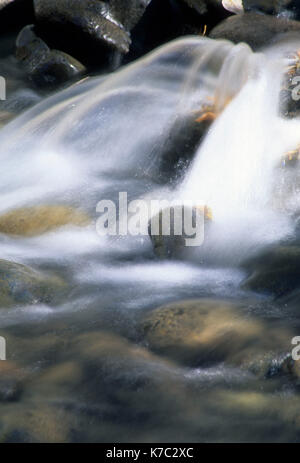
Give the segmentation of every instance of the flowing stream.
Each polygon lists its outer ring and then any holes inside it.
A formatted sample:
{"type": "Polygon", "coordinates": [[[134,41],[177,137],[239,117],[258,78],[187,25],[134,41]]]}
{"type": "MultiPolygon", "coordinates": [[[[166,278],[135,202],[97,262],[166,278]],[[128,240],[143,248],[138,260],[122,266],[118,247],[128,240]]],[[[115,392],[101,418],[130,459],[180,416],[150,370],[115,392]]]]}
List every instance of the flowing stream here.
{"type": "MultiPolygon", "coordinates": [[[[7,339],[8,357],[22,366],[28,374],[20,400],[0,405],[4,438],[11,441],[37,440],[104,441],[278,441],[299,439],[298,385],[283,377],[267,380],[246,369],[220,362],[214,365],[195,367],[160,363],[142,356],[133,361],[126,358],[116,359],[114,349],[122,349],[122,342],[115,348],[107,332],[143,349],[149,349],[138,329],[140,318],[154,308],[173,301],[202,298],[220,299],[240,304],[243,318],[255,317],[264,323],[263,339],[275,330],[297,335],[296,308],[242,288],[247,273],[240,263],[293,235],[295,225],[292,218],[300,209],[297,189],[292,193],[282,180],[281,158],[300,144],[300,119],[286,119],[279,112],[279,94],[287,64],[286,54],[298,48],[300,44],[288,43],[255,55],[247,45],[196,37],[186,37],[161,47],[149,55],[111,75],[88,78],[41,101],[0,130],[0,213],[38,205],[66,205],[82,210],[93,219],[86,227],[66,226],[35,237],[0,235],[1,258],[60,274],[72,289],[59,304],[20,305],[0,311],[0,335],[7,339]],[[160,260],[155,257],[149,236],[99,236],[96,230],[97,204],[102,200],[118,201],[119,192],[127,192],[128,200],[174,198],[179,201],[191,200],[211,207],[213,219],[203,247],[196,249],[192,260],[160,260]],[[169,166],[177,181],[171,181],[171,173],[160,171],[167,147],[171,146],[175,127],[181,130],[186,120],[212,101],[217,115],[190,162],[169,166]],[[81,343],[92,351],[95,344],[95,360],[85,363],[85,376],[76,377],[76,362],[82,363],[81,343]],[[105,367],[97,368],[97,332],[107,340],[105,367]],[[56,365],[63,365],[62,372],[50,375],[56,365]],[[26,416],[35,414],[27,427],[26,416]],[[62,429],[55,421],[56,413],[60,418],[62,429]]],[[[284,353],[291,351],[288,334],[284,353]]]]}

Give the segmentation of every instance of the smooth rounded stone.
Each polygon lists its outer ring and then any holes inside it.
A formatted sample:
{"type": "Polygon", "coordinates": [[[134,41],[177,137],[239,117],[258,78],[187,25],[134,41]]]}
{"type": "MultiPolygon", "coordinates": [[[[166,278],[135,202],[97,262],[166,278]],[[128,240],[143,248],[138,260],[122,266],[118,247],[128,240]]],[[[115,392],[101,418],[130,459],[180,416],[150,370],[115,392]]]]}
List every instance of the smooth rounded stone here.
{"type": "Polygon", "coordinates": [[[129,54],[125,56],[126,62],[140,57],[159,46],[179,37],[190,35],[204,35],[221,21],[230,15],[228,11],[224,9],[220,0],[152,0],[148,6],[143,16],[131,33],[132,43],[129,54]]]}
{"type": "Polygon", "coordinates": [[[23,304],[30,304],[54,302],[67,291],[67,285],[61,278],[54,276],[35,270],[30,267],[20,264],[0,259],[0,307],[8,307],[23,304]]]}
{"type": "Polygon", "coordinates": [[[102,414],[97,418],[97,410],[105,410],[106,415],[118,416],[138,415],[143,411],[147,412],[150,401],[156,402],[158,396],[168,396],[167,402],[171,396],[175,399],[181,392],[181,380],[178,376],[178,367],[171,362],[160,358],[143,347],[135,344],[115,334],[103,331],[91,331],[70,338],[67,348],[61,351],[58,358],[51,367],[47,368],[30,383],[30,390],[38,400],[42,400],[46,397],[54,402],[58,398],[63,403],[82,403],[82,414],[91,408],[96,412],[92,413],[96,419],[103,419],[102,414]],[[170,386],[173,391],[170,396],[170,386]]]}
{"type": "Polygon", "coordinates": [[[124,370],[129,364],[142,365],[149,363],[172,366],[172,362],[166,362],[155,355],[144,347],[133,343],[122,337],[113,333],[102,331],[85,332],[77,336],[72,347],[75,349],[76,357],[83,362],[88,362],[95,361],[99,364],[113,361],[117,361],[118,365],[122,362],[124,362],[124,370]]]}
{"type": "Polygon", "coordinates": [[[299,89],[298,82],[300,74],[300,59],[299,50],[295,49],[287,54],[286,58],[289,60],[289,66],[287,66],[287,71],[285,72],[281,90],[280,93],[280,109],[281,113],[284,117],[291,118],[298,117],[300,112],[300,108],[299,89]]]}
{"type": "Polygon", "coordinates": [[[245,263],[244,266],[250,273],[249,277],[243,282],[242,287],[246,289],[261,293],[272,295],[276,297],[281,297],[287,295],[300,286],[300,248],[296,246],[280,246],[265,252],[261,255],[245,263]]]}
{"type": "Polygon", "coordinates": [[[33,25],[31,25],[22,29],[17,38],[16,45],[16,56],[23,64],[31,81],[38,87],[48,87],[60,85],[83,74],[86,68],[78,61],[69,55],[63,52],[55,50],[50,50],[46,43],[35,34],[33,25]]]}
{"type": "Polygon", "coordinates": [[[85,63],[93,61],[98,65],[107,60],[105,53],[117,52],[122,54],[128,52],[131,42],[129,31],[121,21],[126,17],[126,24],[130,29],[135,22],[139,19],[145,8],[147,1],[128,0],[124,3],[117,0],[110,2],[95,0],[85,1],[87,0],[34,0],[34,6],[37,23],[39,27],[39,31],[53,44],[51,46],[72,54],[82,60],[85,51],[85,63]]]}
{"type": "Polygon", "coordinates": [[[239,311],[239,306],[228,302],[213,300],[200,300],[183,301],[169,304],[158,308],[154,310],[141,321],[141,330],[149,347],[155,352],[168,357],[183,364],[192,366],[207,365],[230,360],[237,353],[257,342],[258,337],[263,336],[264,330],[262,322],[256,319],[249,319],[239,311]]]}
{"type": "Polygon", "coordinates": [[[300,37],[300,22],[286,19],[286,18],[271,16],[253,12],[249,12],[240,15],[236,15],[226,19],[218,25],[210,32],[209,37],[215,39],[226,39],[236,43],[245,42],[255,51],[272,44],[281,39],[283,35],[291,33],[300,37]]]}
{"type": "Polygon", "coordinates": [[[209,225],[212,220],[212,211],[206,206],[193,207],[185,206],[179,204],[161,210],[150,219],[148,226],[148,233],[152,242],[154,252],[157,257],[164,259],[179,259],[192,257],[196,249],[203,245],[205,238],[205,234],[208,230],[209,225]]]}
{"type": "Polygon", "coordinates": [[[39,205],[41,206],[26,207],[18,209],[15,209],[4,214],[0,215],[0,233],[16,236],[31,237],[43,234],[54,230],[64,226],[73,226],[84,227],[90,223],[90,218],[83,212],[68,206],[58,205],[39,205]]]}
{"type": "Polygon", "coordinates": [[[0,128],[7,124],[7,123],[15,117],[15,114],[11,113],[13,112],[5,111],[1,111],[0,114],[0,128]]]}
{"type": "Polygon", "coordinates": [[[11,32],[15,28],[25,24],[34,20],[34,15],[33,4],[32,0],[0,0],[0,18],[1,32],[6,31],[11,32]]]}
{"type": "Polygon", "coordinates": [[[80,76],[85,72],[86,68],[77,60],[71,56],[63,52],[56,50],[51,50],[50,54],[33,70],[30,76],[35,85],[39,87],[45,87],[62,84],[80,76]]]}

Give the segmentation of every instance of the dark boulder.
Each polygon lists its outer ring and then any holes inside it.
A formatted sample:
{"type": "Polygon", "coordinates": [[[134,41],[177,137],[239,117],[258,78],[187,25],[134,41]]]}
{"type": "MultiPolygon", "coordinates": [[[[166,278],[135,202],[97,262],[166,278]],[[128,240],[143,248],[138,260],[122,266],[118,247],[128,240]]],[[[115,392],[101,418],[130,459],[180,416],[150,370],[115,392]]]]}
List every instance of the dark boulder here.
{"type": "Polygon", "coordinates": [[[200,111],[198,115],[191,111],[190,113],[184,117],[178,116],[173,125],[162,147],[161,160],[159,166],[159,170],[157,179],[163,182],[171,180],[172,183],[176,183],[181,180],[194,157],[196,151],[212,123],[212,120],[208,118],[200,122],[197,122],[197,116],[202,114],[200,111]]]}
{"type": "Polygon", "coordinates": [[[41,272],[25,265],[0,259],[0,308],[7,308],[15,307],[19,305],[35,305],[39,303],[56,303],[62,296],[66,294],[67,288],[67,284],[59,277],[41,272]]]}
{"type": "Polygon", "coordinates": [[[23,63],[29,78],[36,86],[42,88],[56,86],[64,83],[83,73],[85,69],[81,63],[69,55],[60,51],[50,49],[46,43],[35,34],[33,25],[23,28],[18,37],[16,43],[16,55],[19,61],[23,63]]]}
{"type": "Polygon", "coordinates": [[[21,26],[33,21],[34,17],[33,3],[32,0],[0,0],[0,20],[1,32],[11,32],[21,26]]]}
{"type": "Polygon", "coordinates": [[[148,227],[148,233],[152,243],[154,254],[161,259],[190,259],[195,253],[195,246],[198,248],[203,245],[205,236],[212,220],[212,212],[209,207],[200,205],[192,207],[183,204],[179,204],[162,209],[149,220],[148,227]]]}
{"type": "Polygon", "coordinates": [[[224,9],[221,2],[217,0],[152,0],[138,24],[131,33],[132,41],[130,52],[125,58],[126,62],[137,58],[159,46],[169,41],[185,35],[198,35],[205,34],[219,22],[231,14],[224,9]]]}
{"type": "Polygon", "coordinates": [[[284,18],[266,15],[260,13],[250,12],[244,14],[233,16],[222,22],[212,30],[209,36],[214,39],[226,39],[235,43],[244,42],[246,43],[255,51],[259,49],[275,43],[281,39],[285,35],[292,32],[294,36],[299,34],[300,39],[300,22],[291,20],[284,18]]]}

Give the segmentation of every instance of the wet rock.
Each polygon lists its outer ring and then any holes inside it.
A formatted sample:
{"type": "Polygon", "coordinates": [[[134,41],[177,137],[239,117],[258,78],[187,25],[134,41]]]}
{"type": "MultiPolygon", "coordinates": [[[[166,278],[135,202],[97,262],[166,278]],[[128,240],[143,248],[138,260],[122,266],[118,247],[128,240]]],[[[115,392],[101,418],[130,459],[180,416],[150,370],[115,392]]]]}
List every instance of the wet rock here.
{"type": "Polygon", "coordinates": [[[26,207],[18,209],[15,209],[4,214],[0,215],[0,233],[17,236],[30,237],[45,233],[67,225],[76,226],[86,226],[90,221],[87,215],[79,210],[74,209],[71,207],[60,205],[42,205],[40,206],[26,207]]]}
{"type": "Polygon", "coordinates": [[[150,237],[153,245],[154,253],[161,258],[183,258],[187,257],[195,246],[199,247],[204,243],[205,231],[212,219],[212,211],[206,206],[193,207],[188,206],[176,205],[175,206],[163,209],[153,216],[149,222],[148,231],[150,237]]]}
{"type": "Polygon", "coordinates": [[[153,310],[142,322],[141,328],[148,346],[155,352],[187,365],[195,366],[216,363],[228,360],[247,346],[255,344],[264,331],[261,321],[248,319],[239,312],[239,307],[233,304],[222,301],[200,300],[176,302],[153,310]]]}
{"type": "Polygon", "coordinates": [[[26,24],[33,21],[34,19],[33,3],[32,0],[0,0],[0,19],[1,31],[2,33],[6,31],[11,32],[16,28],[26,24]]]}
{"type": "Polygon", "coordinates": [[[199,111],[199,113],[192,112],[185,117],[178,117],[173,125],[167,138],[162,148],[161,161],[159,168],[158,178],[160,178],[164,181],[171,181],[175,182],[179,181],[184,174],[194,156],[196,151],[212,123],[214,119],[212,112],[203,112],[199,111]],[[202,116],[203,120],[199,120],[202,116]]]}
{"type": "Polygon", "coordinates": [[[220,23],[210,32],[209,37],[216,39],[226,39],[235,43],[244,42],[248,44],[254,51],[272,44],[281,39],[283,35],[293,33],[300,37],[300,22],[263,14],[252,12],[234,16],[233,16],[220,23]]]}
{"type": "Polygon", "coordinates": [[[16,116],[12,113],[7,111],[1,111],[0,114],[0,128],[2,127],[16,116]]]}
{"type": "Polygon", "coordinates": [[[8,409],[1,413],[1,420],[0,443],[62,443],[69,442],[71,433],[72,426],[71,417],[69,413],[58,406],[52,404],[48,404],[45,399],[42,403],[30,402],[18,404],[12,409],[8,409]]]}
{"type": "Polygon", "coordinates": [[[125,57],[126,62],[137,58],[159,46],[173,39],[186,35],[193,35],[205,34],[222,20],[231,14],[223,8],[220,0],[163,0],[152,0],[148,6],[143,16],[131,33],[132,40],[132,44],[129,55],[125,57]]]}
{"type": "Polygon", "coordinates": [[[58,299],[61,295],[65,293],[67,286],[61,278],[45,274],[37,271],[27,266],[20,264],[4,260],[0,260],[0,307],[8,307],[22,304],[26,304],[46,303],[53,302],[58,299]]]}
{"type": "Polygon", "coordinates": [[[34,0],[35,12],[40,33],[49,40],[52,47],[57,48],[77,57],[86,64],[90,63],[98,65],[105,64],[114,59],[115,52],[123,54],[128,52],[131,44],[130,31],[136,24],[142,16],[150,0],[114,0],[109,2],[97,0],[92,0],[87,3],[85,0],[34,0]]]}
{"type": "Polygon", "coordinates": [[[244,9],[246,11],[259,11],[267,14],[276,15],[285,13],[287,17],[290,17],[295,19],[299,19],[300,9],[298,0],[242,0],[244,9]]]}
{"type": "Polygon", "coordinates": [[[277,297],[285,296],[300,286],[300,248],[296,246],[281,246],[274,249],[272,249],[253,259],[249,262],[245,263],[245,267],[250,271],[250,276],[246,279],[242,285],[244,289],[249,289],[253,291],[268,294],[277,297]]]}
{"type": "Polygon", "coordinates": [[[209,367],[221,363],[229,367],[239,368],[243,372],[253,375],[258,379],[277,378],[284,374],[283,365],[285,360],[289,354],[291,343],[294,333],[275,322],[269,322],[267,327],[263,319],[249,315],[244,306],[220,300],[210,300],[201,299],[173,303],[155,309],[143,319],[140,326],[142,334],[149,348],[158,354],[165,356],[186,366],[197,367],[209,367]]]}
{"type": "Polygon", "coordinates": [[[0,361],[0,402],[9,402],[16,401],[20,398],[22,391],[22,380],[24,375],[14,362],[6,361],[0,361]]]}
{"type": "Polygon", "coordinates": [[[38,87],[46,87],[57,86],[83,74],[86,68],[78,61],[69,55],[60,51],[50,49],[45,42],[36,35],[34,31],[34,27],[31,25],[23,28],[17,38],[16,45],[16,57],[21,61],[25,68],[30,80],[38,87]]]}
{"type": "Polygon", "coordinates": [[[280,104],[281,114],[285,117],[289,118],[293,118],[299,116],[300,110],[300,96],[299,91],[300,69],[300,57],[299,50],[295,49],[287,54],[286,58],[288,62],[284,76],[282,87],[280,94],[280,104]]]}

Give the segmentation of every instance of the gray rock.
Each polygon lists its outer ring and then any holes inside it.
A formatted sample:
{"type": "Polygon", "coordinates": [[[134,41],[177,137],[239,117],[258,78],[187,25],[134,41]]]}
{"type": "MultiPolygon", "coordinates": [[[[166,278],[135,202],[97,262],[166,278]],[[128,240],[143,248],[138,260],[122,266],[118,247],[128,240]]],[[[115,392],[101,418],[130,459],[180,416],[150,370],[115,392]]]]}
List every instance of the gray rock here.
{"type": "Polygon", "coordinates": [[[78,61],[69,55],[63,52],[55,50],[51,50],[44,41],[37,36],[34,31],[34,26],[30,25],[23,28],[18,37],[16,43],[16,56],[23,64],[31,81],[38,87],[45,87],[59,85],[75,77],[80,75],[85,71],[85,67],[78,61]]]}
{"type": "Polygon", "coordinates": [[[253,12],[249,12],[241,15],[236,15],[226,19],[214,28],[209,35],[212,39],[226,39],[235,43],[244,42],[248,44],[254,51],[272,44],[279,40],[284,34],[292,33],[300,37],[300,22],[253,12]]]}

